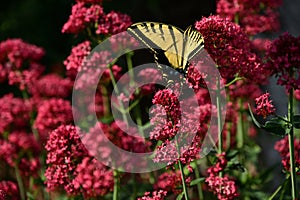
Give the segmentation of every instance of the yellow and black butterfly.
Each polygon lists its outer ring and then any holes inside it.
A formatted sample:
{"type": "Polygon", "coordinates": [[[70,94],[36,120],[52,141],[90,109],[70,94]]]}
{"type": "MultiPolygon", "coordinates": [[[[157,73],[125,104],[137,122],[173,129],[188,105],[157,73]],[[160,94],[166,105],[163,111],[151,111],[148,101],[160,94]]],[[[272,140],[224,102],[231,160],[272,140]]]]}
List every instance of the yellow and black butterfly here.
{"type": "MultiPolygon", "coordinates": [[[[188,61],[194,57],[204,46],[204,41],[202,36],[199,32],[195,30],[190,26],[184,31],[174,26],[161,23],[153,22],[142,22],[131,25],[128,29],[128,31],[133,37],[142,42],[154,53],[154,57],[159,67],[162,68],[159,64],[159,57],[161,57],[161,53],[165,57],[172,68],[185,75],[186,75],[189,63],[188,61]]],[[[169,75],[164,74],[164,78],[169,75]]]]}

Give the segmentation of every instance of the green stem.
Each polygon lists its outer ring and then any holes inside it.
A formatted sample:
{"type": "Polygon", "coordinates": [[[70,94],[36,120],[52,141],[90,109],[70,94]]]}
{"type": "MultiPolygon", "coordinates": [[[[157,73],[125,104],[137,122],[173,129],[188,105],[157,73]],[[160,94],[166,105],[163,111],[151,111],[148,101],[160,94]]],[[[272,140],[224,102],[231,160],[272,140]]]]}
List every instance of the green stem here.
{"type": "Polygon", "coordinates": [[[180,170],[182,182],[183,191],[185,198],[185,200],[189,200],[188,193],[187,194],[187,189],[185,180],[183,168],[182,164],[180,160],[180,151],[178,143],[177,138],[175,138],[175,143],[179,157],[178,160],[178,165],[180,170]]]}
{"type": "Polygon", "coordinates": [[[287,182],[287,181],[290,177],[290,175],[288,175],[285,180],[284,183],[281,184],[271,196],[271,197],[268,198],[268,200],[273,200],[282,189],[286,186],[287,182]]]}
{"type": "MultiPolygon", "coordinates": [[[[203,198],[203,193],[201,185],[201,183],[197,183],[197,188],[199,200],[203,200],[204,196],[203,198]]],[[[198,167],[197,162],[195,162],[196,166],[194,170],[195,170],[195,175],[196,179],[199,179],[200,177],[200,175],[198,167]]]]}
{"type": "Polygon", "coordinates": [[[232,81],[226,84],[225,87],[228,87],[234,83],[238,81],[244,79],[241,77],[235,77],[232,81]]]}
{"type": "Polygon", "coordinates": [[[243,104],[242,99],[239,99],[239,107],[238,118],[237,135],[237,148],[239,148],[239,149],[243,147],[244,141],[244,127],[243,114],[241,109],[243,108],[243,104]]]}
{"type": "Polygon", "coordinates": [[[296,178],[295,165],[294,146],[294,131],[293,120],[294,112],[293,103],[294,99],[293,95],[294,91],[293,89],[294,88],[290,89],[289,94],[288,113],[288,118],[291,124],[292,124],[291,127],[290,131],[288,135],[289,143],[290,164],[291,182],[291,190],[292,198],[293,200],[297,199],[298,194],[297,193],[296,178]]]}
{"type": "Polygon", "coordinates": [[[110,114],[109,106],[110,106],[109,98],[107,88],[105,86],[101,85],[100,84],[100,88],[102,96],[103,106],[104,108],[103,112],[103,116],[109,116],[110,114]]]}
{"type": "Polygon", "coordinates": [[[114,183],[113,198],[113,200],[117,200],[118,198],[119,181],[118,172],[119,171],[115,170],[113,171],[114,183]]]}
{"type": "Polygon", "coordinates": [[[20,193],[19,191],[22,200],[25,200],[25,192],[23,183],[22,178],[20,174],[20,172],[17,166],[19,164],[16,164],[15,171],[15,173],[19,189],[20,193]]]}
{"type": "Polygon", "coordinates": [[[178,165],[180,170],[182,182],[184,197],[185,195],[185,200],[189,200],[188,193],[187,194],[187,189],[185,181],[184,173],[182,164],[180,160],[178,160],[178,165]]]}
{"type": "Polygon", "coordinates": [[[222,152],[223,141],[222,138],[222,134],[221,117],[222,113],[221,112],[220,97],[221,99],[220,92],[220,80],[218,77],[217,82],[217,87],[216,96],[217,112],[218,120],[217,118],[218,128],[218,153],[221,154],[222,152]]]}
{"type": "MultiPolygon", "coordinates": [[[[110,76],[115,92],[117,96],[120,95],[119,88],[117,86],[115,78],[112,71],[111,66],[109,68],[110,76]]],[[[121,111],[123,119],[123,121],[128,125],[127,121],[128,123],[128,121],[126,113],[123,112],[125,109],[122,101],[120,100],[118,100],[120,105],[120,108],[122,112],[121,111]]]]}
{"type": "Polygon", "coordinates": [[[134,74],[132,69],[133,69],[132,59],[130,58],[132,58],[132,54],[131,53],[127,53],[126,55],[126,59],[128,70],[130,80],[129,85],[132,86],[133,86],[134,82],[134,74]]]}

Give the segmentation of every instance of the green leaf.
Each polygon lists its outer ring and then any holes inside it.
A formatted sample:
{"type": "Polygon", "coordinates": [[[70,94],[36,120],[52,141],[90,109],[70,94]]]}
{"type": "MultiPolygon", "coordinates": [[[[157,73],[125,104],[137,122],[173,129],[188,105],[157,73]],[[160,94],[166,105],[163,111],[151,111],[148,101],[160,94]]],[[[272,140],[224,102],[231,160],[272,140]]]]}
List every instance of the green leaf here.
{"type": "Polygon", "coordinates": [[[294,115],[293,118],[293,124],[296,129],[300,129],[300,115],[294,115]]]}
{"type": "Polygon", "coordinates": [[[231,150],[227,152],[226,155],[227,160],[230,160],[235,157],[239,154],[239,151],[237,150],[231,150]]]}
{"type": "Polygon", "coordinates": [[[254,116],[250,106],[250,104],[248,104],[248,108],[249,108],[250,115],[254,123],[258,128],[262,128],[264,126],[258,122],[254,116]]]}
{"type": "Polygon", "coordinates": [[[283,136],[287,134],[289,129],[287,125],[287,122],[282,119],[283,118],[275,117],[266,122],[264,126],[262,128],[267,131],[275,134],[276,135],[283,136]]]}
{"type": "MultiPolygon", "coordinates": [[[[255,125],[259,128],[261,128],[267,131],[276,135],[283,136],[287,134],[289,129],[288,126],[287,121],[283,118],[285,117],[275,117],[266,122],[264,125],[260,124],[255,118],[249,104],[248,104],[250,115],[255,125]]],[[[299,128],[300,126],[300,115],[297,119],[299,123],[299,128]]]]}
{"type": "Polygon", "coordinates": [[[204,182],[205,180],[205,178],[204,177],[200,177],[202,178],[194,179],[194,180],[190,182],[190,186],[192,186],[196,185],[201,182],[204,182]]]}
{"type": "Polygon", "coordinates": [[[242,172],[246,172],[246,168],[240,163],[238,162],[228,162],[227,167],[232,170],[236,170],[242,172]]]}
{"type": "Polygon", "coordinates": [[[176,200],[181,200],[183,197],[184,193],[183,192],[177,196],[176,200]]]}

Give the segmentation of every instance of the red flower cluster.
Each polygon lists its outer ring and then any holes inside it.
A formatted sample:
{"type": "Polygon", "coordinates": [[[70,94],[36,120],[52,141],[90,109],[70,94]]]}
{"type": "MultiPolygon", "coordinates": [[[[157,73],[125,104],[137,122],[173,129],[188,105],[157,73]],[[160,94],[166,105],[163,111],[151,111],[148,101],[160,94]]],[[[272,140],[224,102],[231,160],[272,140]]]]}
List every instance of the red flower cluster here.
{"type": "Polygon", "coordinates": [[[48,166],[45,173],[47,187],[50,191],[60,187],[64,187],[67,192],[71,194],[75,193],[74,185],[72,185],[72,181],[71,177],[73,176],[77,165],[87,154],[87,152],[80,140],[79,131],[75,127],[71,126],[64,126],[62,125],[50,133],[49,138],[45,147],[47,151],[47,158],[46,162],[48,166]]]}
{"type": "Polygon", "coordinates": [[[89,22],[90,24],[95,23],[99,18],[101,16],[104,14],[103,9],[100,5],[90,5],[90,7],[86,7],[84,2],[78,2],[77,4],[73,5],[72,9],[72,13],[69,18],[69,19],[64,25],[62,29],[62,33],[70,33],[77,34],[87,28],[89,22]]]}
{"type": "Polygon", "coordinates": [[[208,169],[207,171],[209,175],[206,179],[205,181],[208,185],[210,191],[217,195],[219,200],[229,200],[237,198],[239,196],[235,182],[230,179],[226,176],[221,177],[219,176],[219,172],[223,171],[227,165],[227,161],[225,157],[225,152],[221,153],[223,154],[217,155],[218,159],[217,163],[213,166],[209,168],[208,169]]]}
{"type": "MultiPolygon", "coordinates": [[[[276,150],[279,152],[282,158],[282,162],[281,160],[283,166],[286,171],[290,171],[290,162],[289,145],[288,136],[286,136],[286,137],[276,142],[274,148],[276,150]]],[[[300,139],[294,139],[294,147],[295,165],[296,169],[300,167],[300,139]]],[[[300,171],[298,171],[299,176],[300,175],[300,171]]]]}
{"type": "Polygon", "coordinates": [[[34,127],[37,129],[42,141],[44,142],[47,137],[49,132],[55,129],[59,126],[64,124],[68,124],[72,123],[73,117],[72,113],[72,109],[69,101],[62,99],[54,98],[50,98],[52,99],[42,101],[38,106],[37,115],[36,119],[34,123],[34,127]]]}
{"type": "Polygon", "coordinates": [[[44,56],[44,51],[42,48],[26,43],[20,39],[9,39],[0,43],[0,83],[9,80],[9,84],[11,85],[15,84],[19,86],[21,90],[24,90],[26,85],[32,84],[36,78],[40,75],[43,68],[39,63],[40,59],[44,56]]]}
{"type": "Polygon", "coordinates": [[[282,3],[282,0],[266,0],[262,1],[258,0],[219,0],[217,3],[217,8],[216,13],[221,16],[227,18],[231,21],[240,24],[245,30],[247,34],[254,35],[262,32],[269,31],[275,31],[279,30],[279,25],[278,14],[276,10],[282,3]]]}
{"type": "Polygon", "coordinates": [[[86,198],[98,196],[102,196],[109,192],[113,187],[113,179],[112,172],[100,163],[91,157],[89,155],[83,144],[81,142],[79,135],[80,134],[77,128],[73,126],[61,126],[50,133],[49,139],[47,142],[46,149],[48,153],[46,163],[47,161],[48,167],[45,173],[47,179],[46,183],[49,190],[54,190],[62,187],[71,195],[82,193],[86,198]]]}
{"type": "Polygon", "coordinates": [[[104,13],[103,8],[99,3],[102,3],[98,1],[78,1],[72,8],[72,13],[69,18],[69,19],[64,25],[62,31],[64,33],[68,33],[77,34],[83,31],[88,28],[89,29],[96,26],[97,27],[95,31],[96,34],[103,34],[103,35],[120,33],[128,28],[131,24],[131,20],[129,16],[125,14],[123,14],[113,11],[107,14],[104,13]]]}
{"type": "Polygon", "coordinates": [[[76,75],[78,71],[80,71],[81,66],[83,61],[90,52],[91,50],[90,42],[89,41],[85,41],[72,48],[71,53],[64,62],[64,64],[71,75],[75,78],[76,75]]]}
{"type": "Polygon", "coordinates": [[[275,109],[272,103],[272,100],[269,100],[270,96],[269,92],[264,94],[256,98],[255,101],[257,106],[256,111],[257,115],[260,115],[264,117],[265,118],[270,115],[274,114],[275,113],[275,109]]]}
{"type": "Polygon", "coordinates": [[[230,79],[238,75],[239,76],[251,77],[252,80],[254,80],[262,73],[261,61],[259,57],[252,50],[253,48],[249,39],[247,35],[243,31],[240,26],[226,19],[222,18],[218,16],[211,16],[207,18],[203,18],[195,24],[195,28],[203,35],[204,39],[204,46],[210,55],[217,65],[223,78],[230,79]]]}
{"type": "Polygon", "coordinates": [[[0,117],[0,134],[4,134],[4,131],[8,131],[12,129],[9,128],[14,128],[23,129],[27,128],[31,125],[29,124],[30,118],[30,113],[32,112],[33,108],[32,103],[28,100],[24,100],[20,98],[15,98],[12,94],[8,94],[0,98],[0,108],[1,112],[0,117]]]}
{"type": "Polygon", "coordinates": [[[122,152],[115,148],[115,152],[111,147],[109,141],[113,143],[116,146],[123,150],[135,153],[144,153],[148,152],[150,147],[151,143],[147,141],[143,138],[138,136],[139,134],[136,128],[129,127],[122,121],[117,120],[109,124],[99,123],[95,124],[95,126],[90,129],[88,133],[83,136],[82,140],[87,148],[88,146],[89,153],[99,159],[106,163],[117,166],[122,165],[123,169],[128,170],[142,166],[147,163],[144,163],[140,160],[136,161],[134,157],[128,157],[124,155],[121,156],[122,152]],[[119,158],[116,160],[111,160],[115,158],[119,158]],[[133,162],[136,165],[132,165],[133,162]],[[126,134],[130,133],[131,135],[126,134]],[[103,132],[103,134],[100,133],[103,132]]]}
{"type": "Polygon", "coordinates": [[[96,160],[91,157],[85,157],[80,164],[78,164],[75,170],[75,174],[77,174],[73,180],[72,183],[74,186],[75,190],[81,191],[84,197],[87,198],[95,197],[99,196],[103,196],[108,193],[112,191],[114,183],[112,170],[109,169],[96,160]]]}
{"type": "Polygon", "coordinates": [[[180,187],[182,183],[180,171],[179,170],[175,171],[165,172],[158,177],[157,182],[154,186],[154,189],[157,190],[161,190],[176,194],[178,194],[182,192],[182,190],[180,187]]]}
{"type": "Polygon", "coordinates": [[[167,195],[167,192],[162,190],[158,190],[160,191],[153,191],[152,193],[148,192],[145,192],[144,196],[137,199],[138,200],[164,200],[167,195]]]}
{"type": "Polygon", "coordinates": [[[8,200],[6,199],[13,200],[18,200],[20,199],[19,192],[17,184],[11,181],[1,181],[0,184],[0,200],[8,200]]]}
{"type": "Polygon", "coordinates": [[[23,131],[15,131],[10,133],[7,140],[3,139],[0,139],[0,159],[5,161],[9,166],[14,167],[18,167],[22,175],[29,176],[36,176],[38,171],[40,168],[40,163],[38,158],[41,148],[37,141],[34,137],[32,133],[27,133],[23,131]]]}
{"type": "Polygon", "coordinates": [[[266,68],[271,71],[272,75],[275,75],[278,79],[277,84],[285,86],[287,90],[292,88],[296,89],[300,89],[300,36],[296,37],[293,36],[288,33],[284,33],[277,39],[273,41],[271,45],[266,54],[268,61],[266,64],[266,68]]]}
{"type": "Polygon", "coordinates": [[[177,96],[170,89],[166,89],[162,90],[159,90],[155,95],[152,101],[154,105],[155,104],[158,104],[162,106],[158,106],[150,112],[156,115],[151,120],[151,124],[155,125],[154,129],[150,134],[150,138],[152,139],[161,140],[165,141],[164,140],[172,138],[175,136],[179,128],[179,120],[181,116],[181,113],[177,96]]]}
{"type": "Polygon", "coordinates": [[[48,167],[45,172],[47,188],[51,191],[62,187],[66,190],[69,195],[75,195],[82,193],[87,198],[99,196],[102,196],[111,191],[113,187],[113,178],[112,171],[108,169],[90,156],[81,141],[79,136],[80,132],[76,127],[67,125],[69,126],[61,126],[55,130],[50,134],[46,145],[47,155],[47,161],[48,167]]]}
{"type": "Polygon", "coordinates": [[[28,92],[32,94],[35,98],[45,97],[52,98],[50,97],[63,98],[67,98],[71,93],[73,85],[73,81],[72,81],[68,78],[63,78],[56,74],[50,74],[43,76],[37,80],[36,80],[35,84],[31,87],[30,87],[28,92]]]}

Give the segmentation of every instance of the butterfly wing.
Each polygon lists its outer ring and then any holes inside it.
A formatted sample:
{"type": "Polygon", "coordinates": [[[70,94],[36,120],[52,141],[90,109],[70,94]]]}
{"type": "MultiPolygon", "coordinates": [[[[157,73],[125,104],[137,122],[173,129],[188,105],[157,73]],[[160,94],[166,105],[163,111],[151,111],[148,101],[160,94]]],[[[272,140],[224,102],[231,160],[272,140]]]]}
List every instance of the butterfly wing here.
{"type": "Polygon", "coordinates": [[[182,55],[183,51],[184,40],[183,39],[184,35],[182,30],[176,27],[169,25],[160,23],[152,22],[143,22],[134,24],[128,28],[129,33],[137,39],[142,42],[157,55],[158,53],[157,49],[163,50],[166,57],[171,65],[176,69],[182,68],[183,59],[182,55]]]}
{"type": "Polygon", "coordinates": [[[202,35],[197,31],[192,28],[192,26],[189,26],[184,32],[184,42],[182,55],[183,59],[184,62],[182,66],[183,66],[184,70],[187,65],[187,62],[190,60],[198,53],[204,48],[204,40],[202,35]]]}

